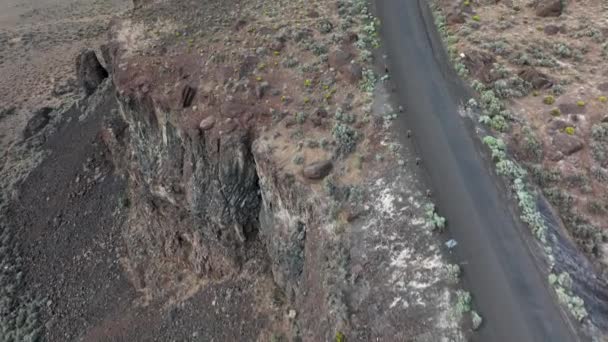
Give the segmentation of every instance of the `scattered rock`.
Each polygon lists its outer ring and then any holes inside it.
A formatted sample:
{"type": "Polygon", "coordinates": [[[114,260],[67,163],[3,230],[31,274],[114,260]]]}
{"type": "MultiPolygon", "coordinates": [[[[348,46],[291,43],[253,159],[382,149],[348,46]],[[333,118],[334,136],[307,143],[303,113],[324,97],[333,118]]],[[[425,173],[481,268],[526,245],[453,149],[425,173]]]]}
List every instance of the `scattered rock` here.
{"type": "Polygon", "coordinates": [[[584,145],[583,140],[573,135],[569,135],[565,133],[559,132],[553,137],[553,144],[556,149],[561,152],[566,156],[571,155],[583,149],[584,145]]]}
{"type": "Polygon", "coordinates": [[[209,130],[214,127],[216,121],[214,117],[213,116],[209,116],[201,121],[199,125],[199,128],[204,131],[209,130]]]}
{"type": "Polygon", "coordinates": [[[4,118],[15,114],[16,110],[16,108],[17,107],[13,107],[15,106],[0,110],[0,120],[4,118]]]}
{"type": "Polygon", "coordinates": [[[461,6],[452,6],[448,11],[446,15],[446,19],[447,23],[451,25],[454,24],[463,24],[465,21],[465,16],[461,8],[461,6]]]}
{"type": "Polygon", "coordinates": [[[76,82],[75,80],[70,78],[71,79],[64,80],[56,83],[53,88],[52,92],[53,96],[60,96],[73,92],[77,87],[76,82]]]}
{"type": "Polygon", "coordinates": [[[256,96],[258,99],[262,99],[266,93],[267,93],[270,88],[270,86],[268,82],[262,82],[256,86],[256,91],[255,89],[256,95],[256,96]]]}
{"type": "Polygon", "coordinates": [[[333,163],[329,160],[321,161],[312,163],[304,167],[303,172],[304,177],[315,180],[322,179],[326,177],[329,174],[333,167],[333,163]]]}
{"type": "Polygon", "coordinates": [[[270,49],[273,51],[280,51],[284,49],[285,45],[285,39],[283,36],[279,36],[281,37],[278,37],[273,40],[270,45],[270,49]]]}
{"type": "Polygon", "coordinates": [[[490,83],[492,80],[491,72],[493,65],[496,61],[494,56],[486,52],[476,50],[472,50],[465,55],[463,62],[473,77],[479,79],[485,83],[490,83]]]}
{"type": "Polygon", "coordinates": [[[323,108],[319,108],[316,112],[316,116],[320,118],[327,118],[328,114],[327,110],[323,108]]]}
{"type": "Polygon", "coordinates": [[[563,131],[567,126],[568,128],[569,124],[567,121],[561,120],[551,120],[547,126],[548,131],[563,131]]]}
{"type": "Polygon", "coordinates": [[[551,87],[554,83],[547,75],[543,73],[532,67],[527,67],[529,68],[522,69],[518,74],[519,77],[528,82],[532,85],[534,89],[547,89],[551,87]]]}
{"type": "Polygon", "coordinates": [[[558,33],[559,33],[560,29],[558,26],[554,25],[548,25],[544,27],[544,33],[550,36],[555,35],[558,33]]]}
{"type": "Polygon", "coordinates": [[[41,130],[47,125],[50,120],[49,114],[53,111],[53,108],[47,107],[43,107],[35,112],[32,118],[27,123],[23,133],[24,139],[26,139],[32,136],[41,130]]]}
{"type": "Polygon", "coordinates": [[[246,27],[247,22],[243,19],[238,19],[240,20],[237,20],[234,26],[234,30],[236,31],[240,31],[245,25],[246,27]]]}
{"type": "Polygon", "coordinates": [[[245,56],[241,65],[239,69],[239,78],[243,78],[247,76],[253,72],[257,66],[259,62],[259,60],[256,56],[250,55],[249,56],[245,56]]]}
{"type": "Polygon", "coordinates": [[[358,41],[359,37],[358,37],[357,33],[351,31],[346,34],[346,42],[349,43],[353,43],[357,41],[358,41]]]}
{"type": "Polygon", "coordinates": [[[540,17],[557,17],[561,15],[563,9],[562,0],[540,0],[536,8],[536,15],[540,17]]]}
{"type": "Polygon", "coordinates": [[[140,8],[146,4],[152,2],[152,0],[133,0],[133,5],[134,9],[136,9],[140,8]]]}
{"type": "Polygon", "coordinates": [[[581,114],[586,112],[586,107],[584,106],[580,106],[574,103],[563,103],[558,105],[558,107],[561,113],[566,115],[569,114],[581,114]]]}
{"type": "Polygon", "coordinates": [[[343,73],[345,77],[349,82],[354,83],[358,82],[362,79],[362,75],[363,69],[360,64],[356,63],[352,63],[347,66],[343,72],[343,73]]]}
{"type": "Polygon", "coordinates": [[[334,51],[329,54],[329,65],[337,69],[341,68],[350,63],[350,62],[352,58],[352,54],[349,53],[340,49],[334,51]]]}
{"type": "Polygon", "coordinates": [[[76,63],[77,80],[87,96],[93,94],[97,88],[108,76],[108,72],[100,63],[94,51],[89,49],[83,51],[77,56],[76,63]]]}

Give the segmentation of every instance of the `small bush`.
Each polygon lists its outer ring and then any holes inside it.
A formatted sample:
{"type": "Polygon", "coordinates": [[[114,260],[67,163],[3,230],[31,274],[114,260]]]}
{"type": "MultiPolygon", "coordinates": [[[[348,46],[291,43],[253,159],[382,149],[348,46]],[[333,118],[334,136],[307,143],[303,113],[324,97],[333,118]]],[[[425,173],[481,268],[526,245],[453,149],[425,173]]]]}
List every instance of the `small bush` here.
{"type": "Polygon", "coordinates": [[[584,107],[586,105],[585,101],[580,100],[576,102],[577,106],[582,107],[584,107]]]}
{"type": "Polygon", "coordinates": [[[549,95],[545,97],[544,96],[543,103],[547,105],[551,105],[555,103],[555,99],[554,96],[550,95],[549,95]]]}
{"type": "Polygon", "coordinates": [[[430,203],[425,206],[426,225],[432,230],[441,231],[445,229],[446,223],[446,219],[437,214],[436,209],[434,204],[430,203]]]}
{"type": "Polygon", "coordinates": [[[569,135],[574,135],[575,131],[575,128],[571,126],[569,126],[564,129],[564,132],[569,135]]]}
{"type": "Polygon", "coordinates": [[[555,117],[561,116],[561,112],[559,108],[555,108],[550,111],[550,114],[555,117]]]}
{"type": "Polygon", "coordinates": [[[471,313],[472,329],[477,331],[483,322],[483,320],[482,318],[477,312],[473,310],[471,313]]]}
{"type": "Polygon", "coordinates": [[[471,310],[471,306],[472,298],[469,292],[461,290],[457,290],[456,293],[456,309],[459,313],[463,313],[470,312],[471,310]]]}
{"type": "Polygon", "coordinates": [[[599,96],[598,99],[598,101],[602,103],[606,103],[608,102],[608,98],[605,96],[599,96]]]}
{"type": "Polygon", "coordinates": [[[446,265],[446,274],[448,281],[452,282],[453,283],[457,283],[459,280],[461,273],[461,269],[459,265],[455,264],[450,264],[446,265]]]}
{"type": "Polygon", "coordinates": [[[307,118],[307,114],[303,112],[297,112],[295,115],[296,122],[299,124],[304,124],[307,118]]]}
{"type": "Polygon", "coordinates": [[[332,130],[332,134],[338,143],[338,153],[345,155],[351,153],[356,147],[357,143],[359,139],[359,134],[356,130],[349,126],[339,122],[337,122],[334,126],[332,130]]]}
{"type": "Polygon", "coordinates": [[[480,20],[480,16],[476,14],[477,15],[474,15],[471,17],[473,21],[479,22],[480,20]]]}

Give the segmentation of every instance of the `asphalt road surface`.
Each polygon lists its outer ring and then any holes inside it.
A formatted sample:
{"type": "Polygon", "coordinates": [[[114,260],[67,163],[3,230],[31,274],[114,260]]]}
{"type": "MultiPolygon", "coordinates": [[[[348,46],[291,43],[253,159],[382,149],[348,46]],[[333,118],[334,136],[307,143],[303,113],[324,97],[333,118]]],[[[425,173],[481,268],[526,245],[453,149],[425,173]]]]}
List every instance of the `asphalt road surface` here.
{"type": "Polygon", "coordinates": [[[472,132],[458,112],[458,105],[467,93],[453,72],[434,26],[432,15],[424,0],[377,0],[375,6],[382,23],[382,33],[388,56],[392,80],[397,86],[397,95],[406,108],[406,114],[401,118],[413,131],[417,146],[428,172],[440,214],[446,217],[451,234],[458,242],[455,252],[458,260],[462,262],[467,286],[473,295],[475,308],[484,318],[483,326],[473,339],[486,342],[515,341],[571,342],[580,340],[575,329],[559,306],[523,236],[521,223],[510,209],[504,193],[480,153],[480,146],[472,137],[472,132]]]}

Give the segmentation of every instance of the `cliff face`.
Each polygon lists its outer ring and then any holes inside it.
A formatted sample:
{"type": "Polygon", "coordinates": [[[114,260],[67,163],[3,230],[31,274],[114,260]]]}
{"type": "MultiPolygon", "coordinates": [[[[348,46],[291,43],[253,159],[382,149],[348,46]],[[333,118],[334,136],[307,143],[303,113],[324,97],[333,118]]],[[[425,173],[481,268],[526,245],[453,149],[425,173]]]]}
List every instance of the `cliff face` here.
{"type": "MultiPolygon", "coordinates": [[[[271,110],[259,105],[255,87],[250,86],[247,81],[229,78],[222,83],[231,92],[225,99],[203,91],[198,83],[194,86],[177,80],[176,90],[167,94],[157,90],[175,80],[171,75],[164,79],[155,74],[153,60],[141,68],[141,59],[129,59],[119,43],[107,48],[120,107],[120,115],[113,122],[125,121],[126,131],[108,125],[105,136],[114,153],[116,165],[123,165],[130,179],[130,223],[124,234],[129,250],[129,257],[124,262],[134,282],[150,299],[168,294],[187,295],[186,286],[181,279],[206,281],[212,279],[220,280],[235,275],[252,259],[269,260],[275,280],[292,301],[302,292],[301,282],[305,266],[305,250],[307,231],[313,227],[317,239],[332,239],[319,230],[325,215],[319,196],[301,183],[294,174],[283,170],[282,162],[273,155],[273,148],[265,131],[267,123],[258,113],[271,110]],[[194,100],[198,105],[185,106],[185,102],[194,100]]],[[[174,70],[196,70],[192,56],[187,56],[168,67],[174,70]]],[[[308,266],[320,282],[315,288],[322,291],[318,269],[308,266]]],[[[321,258],[311,251],[311,261],[321,258]]],[[[248,69],[246,57],[240,69],[248,69]]]]}

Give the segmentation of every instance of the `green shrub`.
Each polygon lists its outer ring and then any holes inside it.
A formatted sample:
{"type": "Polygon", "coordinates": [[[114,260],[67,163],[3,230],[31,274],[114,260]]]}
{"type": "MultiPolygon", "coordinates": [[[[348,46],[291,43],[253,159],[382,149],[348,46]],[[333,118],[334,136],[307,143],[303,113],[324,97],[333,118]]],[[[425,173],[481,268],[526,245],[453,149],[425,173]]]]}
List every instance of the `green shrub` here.
{"type": "Polygon", "coordinates": [[[455,264],[447,264],[445,268],[446,268],[446,274],[448,281],[453,282],[451,283],[456,283],[458,282],[461,275],[461,269],[459,265],[455,264]]]}
{"type": "Polygon", "coordinates": [[[338,121],[334,126],[332,130],[332,135],[336,140],[338,144],[338,152],[344,155],[348,154],[355,150],[357,143],[359,139],[359,134],[356,130],[349,126],[338,121]]]}
{"type": "Polygon", "coordinates": [[[430,203],[425,206],[426,225],[432,230],[437,231],[441,231],[445,229],[446,223],[446,219],[437,214],[436,209],[434,204],[430,203]]]}
{"type": "Polygon", "coordinates": [[[456,308],[457,312],[462,313],[470,312],[471,310],[471,306],[472,298],[470,293],[466,291],[461,290],[457,290],[456,293],[456,308]]]}
{"type": "Polygon", "coordinates": [[[569,135],[574,135],[575,131],[575,128],[571,126],[569,126],[564,129],[564,132],[569,135]]]}
{"type": "Polygon", "coordinates": [[[549,95],[545,97],[544,96],[543,103],[547,105],[551,105],[555,103],[555,98],[551,95],[549,95]]]}
{"type": "Polygon", "coordinates": [[[483,320],[482,318],[475,310],[471,311],[471,315],[472,329],[477,331],[483,322],[483,320]]]}
{"type": "Polygon", "coordinates": [[[293,159],[293,163],[297,165],[302,165],[304,162],[304,157],[301,155],[296,155],[293,159]]]}

